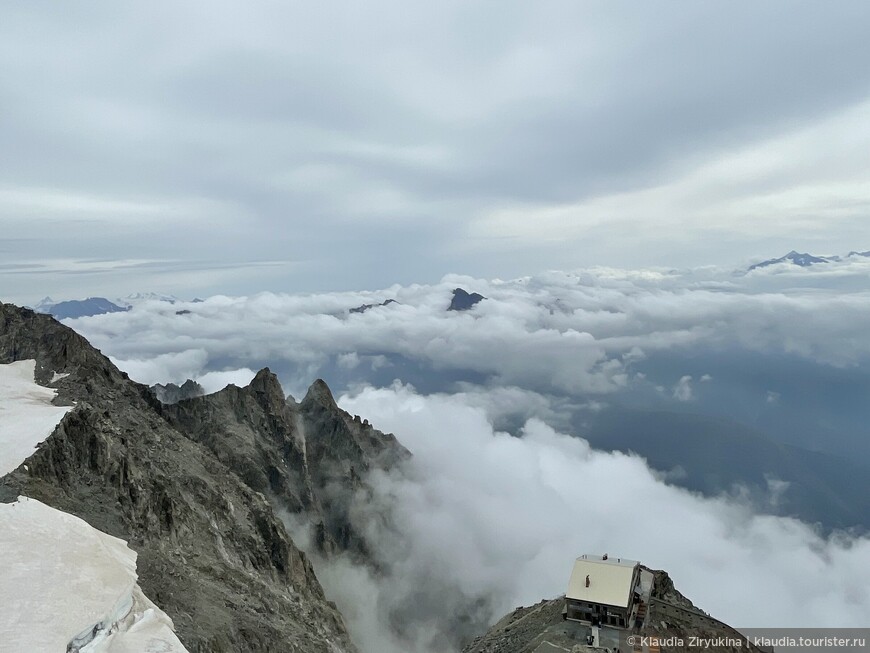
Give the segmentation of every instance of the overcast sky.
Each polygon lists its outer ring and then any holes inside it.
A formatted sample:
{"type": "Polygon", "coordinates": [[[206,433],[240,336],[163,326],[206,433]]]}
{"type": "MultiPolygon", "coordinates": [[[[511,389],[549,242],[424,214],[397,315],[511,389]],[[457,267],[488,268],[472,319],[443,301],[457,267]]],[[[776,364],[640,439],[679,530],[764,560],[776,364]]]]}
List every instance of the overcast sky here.
{"type": "Polygon", "coordinates": [[[281,3],[12,3],[0,8],[0,299],[27,302],[46,294],[66,298],[161,290],[185,297],[223,292],[350,290],[438,280],[448,273],[510,278],[550,268],[728,265],[781,254],[793,248],[823,254],[870,248],[870,37],[870,4],[863,2],[658,2],[412,3],[375,2],[281,3]]]}

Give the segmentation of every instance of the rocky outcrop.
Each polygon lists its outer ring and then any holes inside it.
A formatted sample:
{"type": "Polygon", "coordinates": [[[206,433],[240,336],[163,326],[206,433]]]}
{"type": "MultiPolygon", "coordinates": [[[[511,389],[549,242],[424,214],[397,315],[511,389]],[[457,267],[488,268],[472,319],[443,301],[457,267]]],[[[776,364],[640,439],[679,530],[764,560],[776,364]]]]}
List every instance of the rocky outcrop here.
{"type": "Polygon", "coordinates": [[[486,298],[478,293],[469,293],[460,287],[453,290],[451,302],[447,310],[450,311],[464,311],[468,310],[486,298]]]}
{"type": "Polygon", "coordinates": [[[386,306],[395,303],[399,303],[393,299],[388,299],[384,301],[376,304],[363,304],[357,307],[349,309],[349,313],[363,313],[370,309],[377,307],[386,306]]]}
{"type": "Polygon", "coordinates": [[[205,395],[205,390],[201,385],[191,379],[187,379],[181,386],[173,383],[163,384],[156,384],[150,387],[157,398],[161,403],[168,404],[173,404],[185,399],[205,395]]]}
{"type": "Polygon", "coordinates": [[[393,436],[376,431],[369,423],[340,409],[324,381],[316,380],[300,404],[285,396],[277,377],[267,368],[258,373],[246,388],[230,386],[214,394],[186,400],[163,408],[162,413],[174,427],[207,448],[252,489],[267,496],[275,508],[297,516],[314,527],[316,544],[322,553],[351,552],[368,559],[364,539],[352,521],[354,503],[364,499],[368,491],[364,479],[372,468],[389,469],[410,455],[393,436]]]}
{"type": "MultiPolygon", "coordinates": [[[[247,479],[234,468],[235,459],[220,454],[221,447],[209,446],[208,437],[218,441],[224,431],[207,437],[205,428],[187,430],[180,419],[171,419],[147,387],[134,383],[81,337],[48,316],[0,303],[0,364],[35,357],[37,380],[48,385],[58,372],[69,375],[54,382],[60,402],[76,405],[26,463],[0,480],[0,501],[11,502],[22,494],[82,518],[96,528],[126,540],[138,554],[139,583],[145,593],[171,617],[181,640],[191,652],[296,651],[303,653],[355,652],[337,608],[327,600],[305,554],[295,546],[270,502],[259,489],[261,480],[252,472],[247,479]]],[[[284,397],[268,372],[261,373],[247,389],[230,390],[221,401],[237,400],[241,415],[252,422],[260,420],[266,438],[295,437],[281,431],[284,397]]],[[[225,446],[226,451],[242,448],[244,437],[225,446]]],[[[204,412],[217,410],[211,401],[201,407],[204,412]]],[[[267,466],[265,489],[269,489],[271,471],[267,466]]]]}

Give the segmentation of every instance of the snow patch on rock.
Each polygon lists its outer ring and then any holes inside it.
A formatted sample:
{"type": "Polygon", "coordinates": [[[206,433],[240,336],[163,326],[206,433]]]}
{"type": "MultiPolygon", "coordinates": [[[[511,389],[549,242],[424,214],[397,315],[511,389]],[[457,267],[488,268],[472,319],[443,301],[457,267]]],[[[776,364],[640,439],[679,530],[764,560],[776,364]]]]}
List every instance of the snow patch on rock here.
{"type": "Polygon", "coordinates": [[[55,406],[51,403],[56,395],[56,390],[38,385],[34,380],[36,360],[27,360],[0,365],[0,477],[14,470],[27,458],[33,454],[37,445],[47,438],[70,408],[55,406]]]}
{"type": "Polygon", "coordinates": [[[187,653],[174,632],[171,619],[146,598],[136,583],[136,553],[128,548],[124,541],[100,532],[78,518],[26,497],[21,497],[13,504],[0,504],[0,546],[4,559],[0,569],[0,640],[4,651],[67,651],[73,653],[187,653]]]}

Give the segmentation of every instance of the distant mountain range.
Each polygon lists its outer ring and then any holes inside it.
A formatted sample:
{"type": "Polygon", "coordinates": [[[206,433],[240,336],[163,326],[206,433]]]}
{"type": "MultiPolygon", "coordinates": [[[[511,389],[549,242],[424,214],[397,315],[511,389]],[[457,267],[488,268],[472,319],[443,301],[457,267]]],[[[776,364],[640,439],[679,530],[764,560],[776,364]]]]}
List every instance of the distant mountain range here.
{"type": "MultiPolygon", "coordinates": [[[[103,297],[90,297],[86,299],[56,302],[47,296],[32,306],[36,312],[50,314],[59,320],[128,311],[138,304],[150,301],[157,301],[173,304],[180,300],[175,296],[149,292],[132,294],[122,299],[111,301],[103,297]]],[[[453,291],[448,311],[467,311],[486,298],[478,293],[469,293],[460,287],[453,291]]],[[[371,309],[398,303],[395,299],[388,299],[382,302],[374,304],[365,304],[349,309],[349,313],[363,313],[371,309]]],[[[179,315],[190,314],[189,310],[180,310],[175,313],[179,315]]],[[[197,298],[192,303],[198,303],[204,301],[197,298]]]]}
{"type": "MultiPolygon", "coordinates": [[[[137,292],[122,298],[111,300],[101,297],[94,297],[56,302],[50,297],[45,297],[30,307],[37,312],[50,314],[59,319],[76,318],[125,311],[138,304],[150,301],[157,301],[173,304],[181,300],[174,295],[151,292],[137,292]]],[[[824,256],[793,250],[782,256],[769,259],[751,265],[745,270],[749,272],[782,264],[805,268],[853,259],[857,257],[870,258],[870,250],[862,251],[853,250],[844,256],[836,255],[824,256]]],[[[474,292],[470,293],[461,287],[453,290],[448,311],[467,311],[486,298],[481,294],[474,292]]],[[[377,307],[397,303],[393,298],[382,302],[371,304],[365,304],[349,309],[349,313],[362,313],[377,307]]],[[[205,300],[196,297],[191,303],[198,303],[205,300]]]]}
{"type": "Polygon", "coordinates": [[[175,296],[148,292],[150,293],[136,293],[129,295],[125,298],[112,301],[103,297],[91,297],[80,300],[71,300],[56,302],[50,297],[45,297],[32,307],[36,312],[50,314],[58,320],[70,318],[72,319],[97,315],[127,311],[135,305],[147,301],[160,301],[172,304],[179,300],[175,296]]]}
{"type": "MultiPolygon", "coordinates": [[[[807,253],[801,253],[793,250],[785,255],[778,258],[769,259],[752,265],[747,269],[750,271],[775,265],[786,263],[803,267],[810,267],[814,265],[842,261],[843,257],[838,255],[828,256],[819,256],[807,253]]],[[[856,251],[852,251],[844,258],[862,257],[870,257],[870,251],[860,252],[856,251]]]]}
{"type": "Polygon", "coordinates": [[[78,318],[103,314],[128,311],[130,307],[120,306],[103,297],[91,297],[81,300],[71,300],[55,303],[47,296],[33,307],[39,313],[47,313],[59,320],[70,318],[78,318]]]}

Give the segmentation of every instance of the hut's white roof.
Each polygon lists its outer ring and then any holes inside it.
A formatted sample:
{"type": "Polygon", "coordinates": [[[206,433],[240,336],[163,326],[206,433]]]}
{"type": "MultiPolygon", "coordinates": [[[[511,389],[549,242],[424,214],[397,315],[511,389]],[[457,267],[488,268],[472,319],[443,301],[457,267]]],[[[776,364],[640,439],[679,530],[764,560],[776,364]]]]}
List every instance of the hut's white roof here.
{"type": "Polygon", "coordinates": [[[633,560],[595,555],[584,555],[576,559],[569,582],[568,590],[565,596],[569,599],[620,607],[627,607],[630,603],[635,570],[639,563],[633,560]],[[585,586],[587,575],[589,579],[589,587],[585,586]]]}

